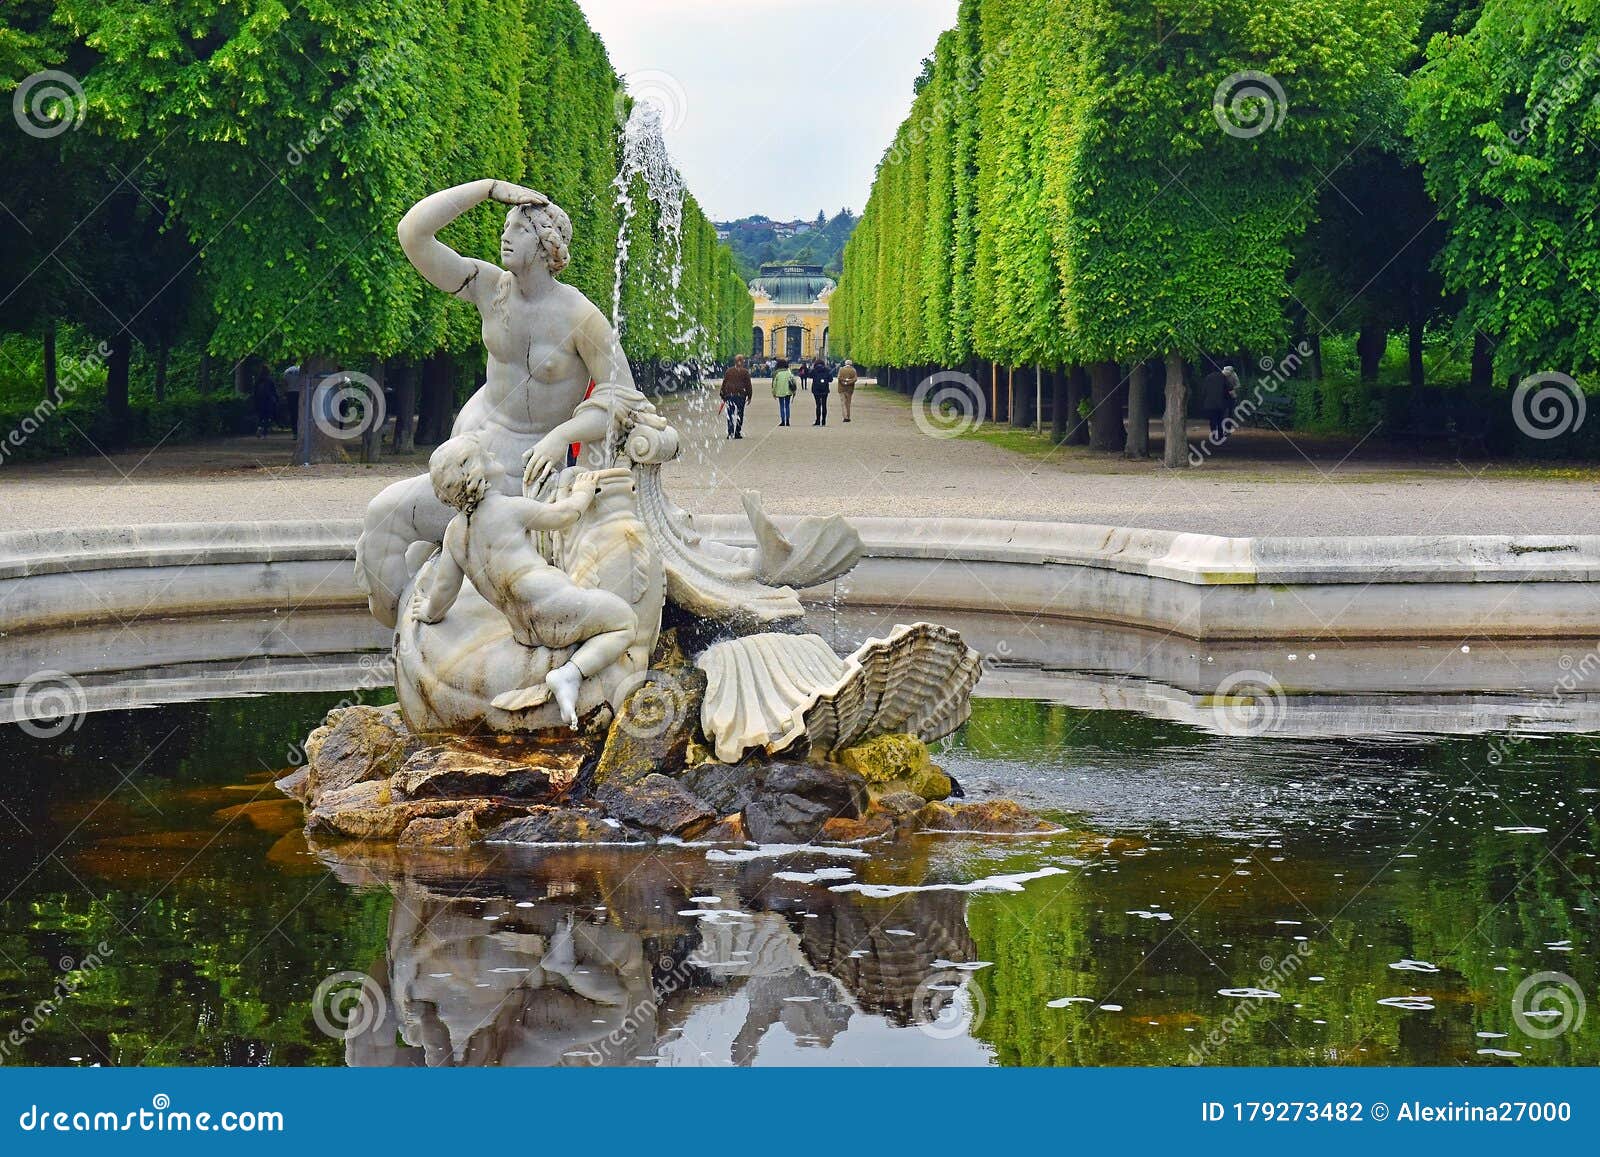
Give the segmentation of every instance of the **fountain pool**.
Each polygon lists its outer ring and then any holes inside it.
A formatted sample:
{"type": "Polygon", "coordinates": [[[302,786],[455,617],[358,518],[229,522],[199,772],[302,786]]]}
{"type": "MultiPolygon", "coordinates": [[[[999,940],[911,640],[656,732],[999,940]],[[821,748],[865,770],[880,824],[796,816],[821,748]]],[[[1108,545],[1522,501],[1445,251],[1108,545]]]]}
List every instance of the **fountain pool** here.
{"type": "MultiPolygon", "coordinates": [[[[13,1011],[6,1063],[235,1065],[1122,1064],[1600,1064],[1600,1021],[1561,1016],[1560,995],[1596,992],[1598,726],[1580,715],[1555,730],[1515,695],[1295,695],[1271,728],[1214,726],[1204,689],[1096,674],[1093,653],[1120,656],[1129,640],[1058,624],[1045,649],[1064,658],[1058,669],[990,663],[969,723],[935,751],[972,798],[1006,795],[1063,825],[1057,836],[917,835],[894,845],[764,854],[692,846],[475,849],[451,852],[307,843],[300,806],[271,787],[306,732],[336,701],[390,699],[356,639],[305,630],[326,652],[243,664],[220,654],[119,675],[114,646],[84,679],[96,707],[71,731],[40,739],[15,722],[2,726],[5,897],[0,903],[0,1002],[13,1011]],[[353,1019],[326,1023],[342,996],[353,1019]],[[132,685],[172,692],[127,698],[132,685]]],[[[841,652],[874,624],[812,613],[841,652]]],[[[1375,665],[1325,647],[1316,661],[1360,671],[1375,665]]],[[[257,647],[259,632],[240,622],[213,635],[257,647]]]]}

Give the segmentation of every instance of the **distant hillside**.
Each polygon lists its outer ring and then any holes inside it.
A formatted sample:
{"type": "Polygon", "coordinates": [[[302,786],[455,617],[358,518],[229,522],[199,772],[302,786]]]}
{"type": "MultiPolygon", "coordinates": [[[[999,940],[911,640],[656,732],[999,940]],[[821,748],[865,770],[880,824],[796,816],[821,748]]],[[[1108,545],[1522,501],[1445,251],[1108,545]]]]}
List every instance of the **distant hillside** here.
{"type": "Polygon", "coordinates": [[[718,236],[727,241],[733,250],[739,272],[747,281],[755,277],[761,264],[770,262],[822,265],[828,276],[838,279],[842,270],[842,252],[859,219],[848,209],[844,209],[830,219],[821,211],[814,220],[778,221],[759,215],[728,222],[715,222],[718,236]]]}

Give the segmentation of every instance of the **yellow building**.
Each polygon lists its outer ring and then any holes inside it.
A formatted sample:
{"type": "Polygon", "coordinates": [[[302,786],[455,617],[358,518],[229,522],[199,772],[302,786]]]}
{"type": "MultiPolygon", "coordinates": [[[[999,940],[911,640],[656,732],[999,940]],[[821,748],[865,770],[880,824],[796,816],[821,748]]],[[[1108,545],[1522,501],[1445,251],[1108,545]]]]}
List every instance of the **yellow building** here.
{"type": "Polygon", "coordinates": [[[761,266],[760,274],[749,286],[754,303],[754,322],[751,351],[755,358],[786,358],[791,362],[827,355],[829,332],[829,300],[836,284],[824,275],[822,266],[771,264],[761,266]]]}

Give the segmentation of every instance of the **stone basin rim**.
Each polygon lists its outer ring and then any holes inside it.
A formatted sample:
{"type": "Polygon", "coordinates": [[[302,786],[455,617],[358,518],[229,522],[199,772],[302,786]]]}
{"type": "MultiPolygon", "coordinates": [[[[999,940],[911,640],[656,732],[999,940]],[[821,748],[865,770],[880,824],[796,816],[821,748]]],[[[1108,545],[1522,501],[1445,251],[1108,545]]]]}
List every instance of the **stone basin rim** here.
{"type": "MultiPolygon", "coordinates": [[[[1600,535],[1315,537],[1279,536],[1245,538],[1077,523],[955,518],[918,519],[854,518],[866,549],[860,566],[844,579],[806,593],[810,603],[844,597],[855,605],[903,608],[906,614],[944,609],[995,611],[1146,626],[1197,639],[1251,638],[1556,637],[1600,634],[1600,535]],[[1528,584],[1521,596],[1508,594],[1506,584],[1528,584]]],[[[363,606],[350,565],[360,522],[352,519],[148,524],[0,532],[0,633],[94,623],[310,606],[363,606]]],[[[733,544],[748,545],[748,523],[730,515],[696,517],[697,531],[733,544]]],[[[799,520],[780,516],[773,520],[784,530],[799,520]]]]}

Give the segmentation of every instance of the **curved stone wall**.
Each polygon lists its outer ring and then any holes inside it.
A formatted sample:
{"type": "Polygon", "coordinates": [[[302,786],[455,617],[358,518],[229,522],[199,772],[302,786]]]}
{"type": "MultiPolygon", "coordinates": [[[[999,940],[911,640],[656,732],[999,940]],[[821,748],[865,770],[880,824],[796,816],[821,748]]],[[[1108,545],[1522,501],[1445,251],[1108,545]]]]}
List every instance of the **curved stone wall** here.
{"type": "MultiPolygon", "coordinates": [[[[1076,619],[1139,626],[1199,640],[1235,639],[1553,637],[1600,636],[1600,536],[1530,537],[1238,538],[1058,523],[859,518],[867,556],[841,583],[808,592],[808,600],[901,610],[905,617],[932,616],[943,609],[1076,619]]],[[[358,523],[353,521],[170,525],[0,534],[0,633],[165,617],[363,607],[351,566],[358,523]]],[[[726,516],[698,520],[711,536],[738,542],[749,533],[741,518],[726,516]]]]}

